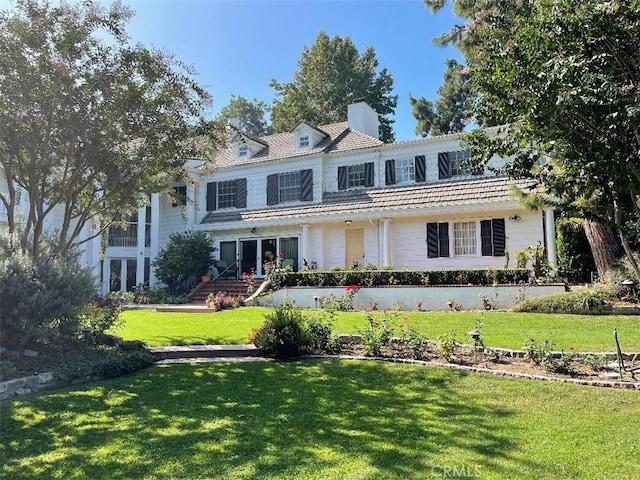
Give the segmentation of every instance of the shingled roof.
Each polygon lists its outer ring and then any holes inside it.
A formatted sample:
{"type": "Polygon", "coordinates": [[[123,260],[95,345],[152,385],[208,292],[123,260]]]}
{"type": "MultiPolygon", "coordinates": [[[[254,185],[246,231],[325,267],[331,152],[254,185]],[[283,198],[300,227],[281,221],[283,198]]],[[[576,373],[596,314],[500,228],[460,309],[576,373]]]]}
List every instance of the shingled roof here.
{"type": "Polygon", "coordinates": [[[296,141],[295,134],[290,132],[271,135],[258,138],[248,137],[267,145],[264,149],[254,154],[251,158],[239,160],[235,158],[234,145],[229,145],[221,151],[215,161],[217,167],[235,166],[279,159],[283,159],[322,153],[344,151],[384,145],[382,141],[357,130],[353,130],[348,127],[348,122],[340,122],[319,127],[317,128],[328,136],[312,149],[301,151],[295,151],[296,141]]]}
{"type": "Polygon", "coordinates": [[[321,203],[244,211],[209,212],[202,220],[201,224],[217,224],[216,228],[228,223],[245,222],[267,223],[274,221],[281,223],[290,223],[326,221],[328,217],[337,216],[356,218],[377,218],[385,216],[404,216],[415,215],[419,210],[423,210],[425,214],[442,212],[454,207],[460,211],[471,205],[475,211],[482,205],[491,205],[504,204],[504,208],[511,208],[517,206],[510,198],[510,185],[514,183],[525,190],[534,186],[532,181],[512,181],[505,177],[489,177],[479,179],[374,189],[358,190],[325,193],[321,203]]]}

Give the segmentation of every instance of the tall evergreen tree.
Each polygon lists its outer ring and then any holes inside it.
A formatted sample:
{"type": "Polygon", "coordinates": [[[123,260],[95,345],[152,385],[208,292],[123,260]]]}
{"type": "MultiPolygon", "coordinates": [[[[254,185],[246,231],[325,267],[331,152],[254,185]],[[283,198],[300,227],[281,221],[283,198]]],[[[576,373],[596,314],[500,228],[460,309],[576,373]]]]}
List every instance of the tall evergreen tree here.
{"type": "Polygon", "coordinates": [[[361,56],[349,37],[342,38],[337,35],[331,38],[322,30],[318,35],[314,45],[304,48],[293,81],[281,83],[273,79],[270,83],[279,98],[275,100],[271,111],[272,123],[275,129],[280,132],[288,131],[300,120],[305,120],[315,125],[320,125],[347,120],[347,105],[363,99],[378,112],[380,121],[380,138],[385,141],[393,141],[392,119],[397,103],[397,95],[392,95],[393,85],[392,75],[384,68],[378,72],[378,62],[373,47],[367,47],[361,56]]]}
{"type": "Polygon", "coordinates": [[[228,104],[221,109],[216,119],[226,124],[232,119],[237,119],[240,123],[240,129],[247,134],[259,137],[274,133],[274,129],[267,123],[267,115],[270,109],[266,103],[256,98],[249,100],[244,97],[232,95],[228,104]]]}
{"type": "Polygon", "coordinates": [[[452,58],[446,61],[447,69],[444,74],[442,86],[437,91],[439,98],[434,103],[422,97],[416,98],[410,95],[409,100],[413,108],[412,112],[417,121],[415,133],[421,136],[448,134],[463,131],[471,116],[471,95],[468,77],[465,68],[452,58]]]}

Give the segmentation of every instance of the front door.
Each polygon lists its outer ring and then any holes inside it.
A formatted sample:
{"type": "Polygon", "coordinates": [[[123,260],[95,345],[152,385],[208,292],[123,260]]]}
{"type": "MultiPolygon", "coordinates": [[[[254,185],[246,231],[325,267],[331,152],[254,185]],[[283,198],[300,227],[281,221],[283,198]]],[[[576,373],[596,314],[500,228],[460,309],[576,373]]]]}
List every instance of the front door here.
{"type": "Polygon", "coordinates": [[[364,247],[364,229],[360,228],[346,229],[346,266],[361,267],[364,265],[365,256],[364,247]]]}

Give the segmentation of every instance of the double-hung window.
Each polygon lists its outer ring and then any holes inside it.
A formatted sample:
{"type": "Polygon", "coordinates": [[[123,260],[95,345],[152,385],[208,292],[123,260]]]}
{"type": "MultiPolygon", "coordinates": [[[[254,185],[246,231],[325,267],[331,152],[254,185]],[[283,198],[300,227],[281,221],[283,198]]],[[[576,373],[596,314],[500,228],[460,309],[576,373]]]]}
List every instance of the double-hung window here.
{"type": "Polygon", "coordinates": [[[231,208],[235,207],[236,183],[235,181],[223,181],[218,183],[218,208],[231,208]]]}
{"type": "Polygon", "coordinates": [[[347,166],[347,187],[349,188],[360,187],[365,185],[365,164],[361,164],[357,165],[353,165],[347,166]]]}
{"type": "Polygon", "coordinates": [[[280,202],[287,202],[300,200],[300,190],[301,182],[300,171],[282,174],[279,175],[279,196],[280,202]]]}
{"type": "Polygon", "coordinates": [[[475,255],[477,251],[476,228],[476,222],[457,222],[453,224],[454,236],[454,255],[458,256],[467,255],[475,255]]]}
{"type": "Polygon", "coordinates": [[[414,181],[415,177],[414,159],[406,159],[402,160],[396,160],[395,165],[396,174],[395,178],[397,183],[405,183],[414,181]]]}
{"type": "Polygon", "coordinates": [[[474,174],[482,174],[483,170],[476,167],[476,163],[472,160],[470,151],[453,151],[451,152],[442,152],[438,154],[438,171],[440,179],[461,176],[466,176],[474,174]]]}

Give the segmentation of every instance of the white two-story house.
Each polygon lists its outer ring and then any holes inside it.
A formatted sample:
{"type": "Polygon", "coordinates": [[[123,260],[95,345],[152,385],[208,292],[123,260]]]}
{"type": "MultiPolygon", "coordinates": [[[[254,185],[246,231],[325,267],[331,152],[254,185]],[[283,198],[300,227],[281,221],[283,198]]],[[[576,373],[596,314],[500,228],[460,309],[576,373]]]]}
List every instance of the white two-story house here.
{"type": "MultiPolygon", "coordinates": [[[[130,290],[140,282],[157,286],[150,263],[172,233],[196,229],[208,232],[217,249],[217,256],[233,275],[254,271],[258,277],[265,275],[265,263],[278,257],[295,269],[372,266],[419,269],[502,268],[507,249],[514,267],[515,253],[539,241],[546,245],[550,263],[555,266],[555,232],[552,211],[527,211],[511,198],[509,179],[487,172],[471,172],[464,160],[470,155],[461,149],[459,134],[384,144],[378,137],[378,114],[362,101],[348,106],[348,121],[318,127],[301,120],[289,132],[256,138],[236,132],[215,160],[212,174],[197,161],[188,162],[194,183],[172,185],[176,193],[189,200],[182,209],[163,195],[151,195],[150,203],[131,218],[128,230],[111,228],[103,258],[99,258],[102,240],[98,237],[86,248],[84,260],[95,268],[102,290],[130,290]]],[[[494,159],[496,165],[504,160],[494,159]]]]}
{"type": "MultiPolygon", "coordinates": [[[[555,263],[553,212],[533,212],[524,210],[510,195],[511,181],[488,172],[471,172],[464,161],[470,154],[461,150],[459,134],[385,144],[378,139],[378,115],[369,105],[361,102],[348,106],[348,122],[317,126],[300,121],[288,132],[257,138],[238,133],[219,155],[212,176],[196,172],[199,186],[186,194],[194,194],[195,203],[185,227],[204,230],[212,236],[220,259],[228,266],[237,261],[238,273],[254,270],[258,276],[264,275],[264,264],[278,255],[295,269],[310,268],[329,269],[335,266],[393,266],[397,268],[435,269],[503,267],[507,248],[513,254],[539,241],[548,246],[551,262],[555,263]]],[[[161,214],[161,224],[169,219],[161,214]]]]}

